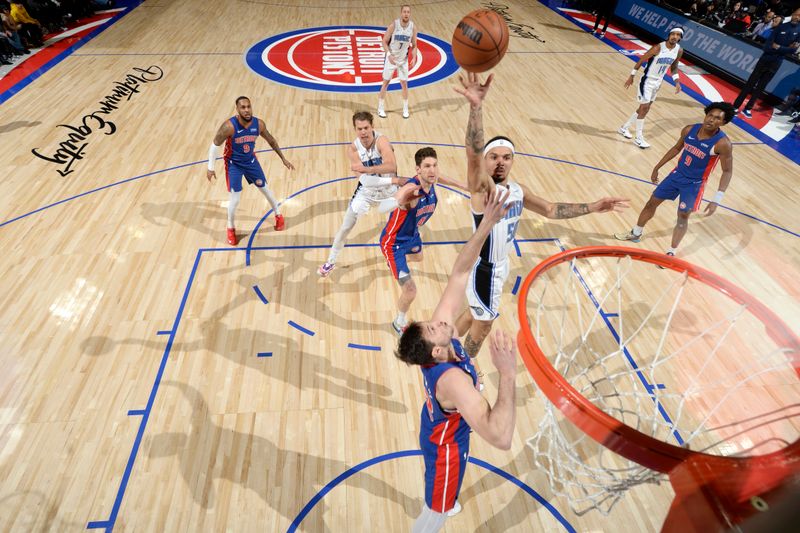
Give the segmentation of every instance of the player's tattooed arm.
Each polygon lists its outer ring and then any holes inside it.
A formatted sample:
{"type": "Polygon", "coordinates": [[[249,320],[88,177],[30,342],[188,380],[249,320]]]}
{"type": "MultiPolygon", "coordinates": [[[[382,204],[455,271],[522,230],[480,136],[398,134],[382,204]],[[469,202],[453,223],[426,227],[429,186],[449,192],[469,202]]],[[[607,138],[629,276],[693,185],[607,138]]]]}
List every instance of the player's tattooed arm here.
{"type": "Polygon", "coordinates": [[[556,203],[554,206],[554,216],[551,218],[560,219],[564,219],[577,217],[590,213],[589,205],[585,203],[578,204],[564,203],[556,203]]]}
{"type": "Polygon", "coordinates": [[[230,121],[226,120],[219,128],[216,133],[213,141],[216,146],[220,146],[230,137],[234,134],[233,127],[230,121]]]}
{"type": "Polygon", "coordinates": [[[466,337],[464,341],[464,348],[471,359],[477,356],[482,344],[483,340],[476,341],[472,338],[470,333],[467,333],[466,337]]]}
{"type": "Polygon", "coordinates": [[[470,106],[470,111],[466,133],[465,142],[466,147],[475,154],[480,154],[484,145],[484,135],[482,119],[482,113],[481,106],[470,106]]]}

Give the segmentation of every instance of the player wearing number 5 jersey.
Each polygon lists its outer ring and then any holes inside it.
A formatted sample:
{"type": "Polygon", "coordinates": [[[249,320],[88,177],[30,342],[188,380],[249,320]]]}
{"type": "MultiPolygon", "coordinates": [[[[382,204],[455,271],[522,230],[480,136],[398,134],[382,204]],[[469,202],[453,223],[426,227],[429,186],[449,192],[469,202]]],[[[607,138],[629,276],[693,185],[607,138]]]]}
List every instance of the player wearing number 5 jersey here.
{"type": "Polygon", "coordinates": [[[619,211],[627,207],[627,199],[611,197],[603,198],[590,204],[553,203],[535,195],[523,184],[510,180],[509,176],[514,160],[514,144],[506,137],[495,137],[485,144],[482,120],[482,104],[493,78],[490,74],[483,85],[475,74],[469,73],[467,78],[461,78],[462,88],[455,89],[466,98],[470,105],[470,111],[466,134],[467,172],[473,223],[476,228],[480,225],[488,195],[494,194],[497,189],[507,191],[508,197],[505,204],[508,209],[503,218],[497,222],[484,242],[478,259],[473,266],[466,289],[469,308],[458,318],[456,325],[460,334],[469,331],[464,342],[464,348],[471,357],[476,357],[483,341],[491,329],[493,321],[499,316],[499,302],[502,289],[509,272],[508,257],[523,209],[528,209],[548,218],[557,219],[572,218],[595,212],[619,211]]]}
{"type": "Polygon", "coordinates": [[[224,142],[224,157],[226,183],[230,196],[228,206],[227,239],[230,245],[235,246],[238,241],[234,220],[235,211],[240,201],[243,177],[251,184],[255,185],[272,207],[275,217],[275,231],[282,231],[285,227],[284,217],[278,211],[278,203],[267,186],[266,177],[257,159],[255,151],[255,142],[260,135],[266,140],[287,169],[294,170],[294,165],[284,157],[277,142],[267,129],[264,121],[253,116],[250,99],[241,95],[236,100],[237,114],[224,122],[219,128],[209,149],[207,178],[210,182],[216,179],[215,166],[218,149],[224,142]]]}
{"type": "Polygon", "coordinates": [[[643,137],[644,120],[657,94],[667,70],[671,70],[677,93],[681,90],[678,71],[678,64],[683,52],[678,42],[682,39],[683,31],[680,27],[671,28],[667,41],[654,45],[639,59],[630,74],[624,85],[626,89],[633,84],[636,73],[640,66],[644,65],[642,77],[637,85],[637,98],[639,106],[636,112],[632,114],[625,124],[619,128],[618,133],[629,139],[633,137],[628,129],[635,121],[636,131],[635,144],[643,149],[650,147],[643,137]]]}
{"type": "Polygon", "coordinates": [[[675,251],[688,229],[688,220],[691,213],[698,210],[709,175],[717,163],[721,161],[722,171],[718,191],[705,210],[706,215],[713,214],[732,178],[732,145],[726,134],[721,131],[721,126],[731,121],[735,113],[735,109],[730,103],[718,102],[706,106],[704,123],[684,127],[676,144],[665,154],[652,171],[651,182],[659,184],[658,171],[661,167],[680,153],[679,162],[675,168],[658,186],[639,215],[637,223],[628,233],[615,234],[616,239],[637,242],[641,240],[644,225],[653,217],[659,205],[665,200],[673,200],[680,196],[677,222],[673,231],[671,246],[667,251],[667,255],[675,255],[675,251]]]}

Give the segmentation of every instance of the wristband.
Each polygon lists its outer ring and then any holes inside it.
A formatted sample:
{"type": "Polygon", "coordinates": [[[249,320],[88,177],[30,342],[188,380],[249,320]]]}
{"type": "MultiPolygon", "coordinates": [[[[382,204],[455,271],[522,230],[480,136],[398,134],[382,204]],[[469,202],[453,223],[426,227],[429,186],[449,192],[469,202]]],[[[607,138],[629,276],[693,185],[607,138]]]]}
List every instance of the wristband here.
{"type": "Polygon", "coordinates": [[[215,171],[215,163],[217,151],[217,146],[212,142],[209,149],[208,162],[208,171],[215,171]]]}
{"type": "Polygon", "coordinates": [[[719,204],[721,201],[724,195],[724,191],[717,191],[712,201],[714,203],[719,204]]]}
{"type": "Polygon", "coordinates": [[[678,80],[679,82],[679,73],[676,73],[672,75],[672,79],[677,82],[678,80]]]}
{"type": "Polygon", "coordinates": [[[633,69],[630,74],[632,76],[636,76],[637,70],[635,69],[633,69]]]}

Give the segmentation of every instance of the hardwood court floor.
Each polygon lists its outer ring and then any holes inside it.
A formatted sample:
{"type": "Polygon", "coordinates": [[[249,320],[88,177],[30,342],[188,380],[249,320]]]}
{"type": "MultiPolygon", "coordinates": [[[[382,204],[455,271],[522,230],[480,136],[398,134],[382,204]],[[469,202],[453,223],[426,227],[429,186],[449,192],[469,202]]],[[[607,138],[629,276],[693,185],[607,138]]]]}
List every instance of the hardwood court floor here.
{"type": "MultiPolygon", "coordinates": [[[[305,506],[333,479],[365,461],[416,448],[422,390],[418,372],[394,360],[391,322],[397,290],[375,245],[385,218],[373,212],[358,223],[347,247],[333,276],[322,281],[314,270],[323,261],[353,189],[344,146],[354,138],[350,118],[357,109],[374,109],[377,94],[309,91],[269,82],[247,69],[241,57],[251,45],[272,35],[301,28],[335,25],[387,26],[400,7],[366,0],[346,2],[158,0],[141,5],[5,103],[0,124],[0,159],[4,168],[0,206],[0,366],[0,531],[79,531],[89,526],[127,531],[285,531],[295,519],[304,531],[408,531],[422,504],[422,462],[417,455],[394,455],[343,480],[300,516],[305,506]],[[250,254],[225,244],[226,194],[219,161],[217,183],[206,183],[204,158],[213,133],[244,93],[297,168],[289,173],[269,151],[259,155],[276,196],[283,199],[288,230],[276,234],[270,216],[255,235],[250,254]],[[107,117],[117,129],[88,120],[91,134],[79,128],[130,73],[130,88],[107,117]],[[72,131],[83,137],[83,155],[69,165],[34,157],[31,149],[52,157],[72,131]]],[[[497,327],[517,331],[513,282],[562,245],[615,245],[610,234],[630,227],[650,193],[649,172],[685,125],[702,119],[701,105],[665,86],[648,116],[646,130],[652,149],[643,152],[614,133],[635,107],[633,92],[621,89],[631,63],[539,3],[508,1],[508,11],[515,21],[531,25],[544,42],[512,36],[508,54],[498,67],[484,113],[486,135],[507,134],[520,150],[512,176],[551,201],[587,201],[613,194],[631,198],[630,212],[553,222],[527,213],[519,227],[520,257],[514,257],[497,327]]],[[[716,216],[693,218],[679,255],[725,276],[771,305],[797,332],[800,258],[797,217],[796,165],[760,143],[735,146],[733,182],[716,216]]],[[[498,452],[474,437],[471,455],[524,482],[553,505],[550,509],[514,484],[476,463],[468,468],[462,493],[463,513],[448,522],[447,531],[562,531],[567,523],[579,531],[657,531],[672,494],[665,486],[637,488],[606,517],[595,513],[575,515],[536,469],[524,441],[536,431],[544,402],[520,362],[518,379],[518,426],[511,452],[498,452]]],[[[401,119],[399,92],[389,93],[387,119],[376,119],[376,127],[394,142],[401,175],[413,174],[413,154],[421,145],[435,145],[445,174],[464,178],[463,140],[467,109],[451,78],[411,91],[411,118],[401,119]]],[[[425,319],[438,299],[460,244],[471,232],[466,198],[443,190],[437,214],[424,231],[425,261],[414,270],[421,291],[410,316],[425,319]]],[[[476,4],[460,1],[411,3],[420,32],[449,41],[455,24],[476,4]]],[[[244,246],[266,211],[262,197],[247,187],[236,219],[244,246]]],[[[663,251],[671,233],[675,207],[665,205],[649,226],[642,247],[663,251]]],[[[493,402],[497,384],[486,348],[479,361],[488,374],[486,396],[493,402]]],[[[735,143],[755,140],[732,124],[725,129],[735,143]]],[[[720,170],[715,171],[707,198],[715,191],[720,170]]]]}

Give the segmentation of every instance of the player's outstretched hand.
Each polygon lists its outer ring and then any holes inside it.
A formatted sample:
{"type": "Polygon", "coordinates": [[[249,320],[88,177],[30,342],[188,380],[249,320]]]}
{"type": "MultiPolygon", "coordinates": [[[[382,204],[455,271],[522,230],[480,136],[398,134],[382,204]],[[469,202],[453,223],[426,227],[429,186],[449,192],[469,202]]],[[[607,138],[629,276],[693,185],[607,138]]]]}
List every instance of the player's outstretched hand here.
{"type": "Polygon", "coordinates": [[[282,161],[285,167],[290,170],[295,170],[295,168],[293,164],[289,161],[285,159],[282,160],[282,161]]]}
{"type": "Polygon", "coordinates": [[[632,75],[630,75],[624,84],[624,87],[627,89],[633,84],[634,80],[634,76],[632,75]]]}
{"type": "Polygon", "coordinates": [[[207,176],[206,176],[208,181],[211,182],[215,180],[216,180],[216,176],[215,171],[211,170],[207,170],[207,176]]]}
{"type": "Polygon", "coordinates": [[[652,183],[657,184],[659,183],[658,173],[658,169],[654,169],[651,174],[651,178],[650,178],[652,183]]]}
{"type": "Polygon", "coordinates": [[[479,106],[485,97],[493,80],[493,74],[489,75],[485,83],[481,83],[480,79],[476,73],[466,72],[466,78],[463,74],[458,76],[462,87],[455,87],[454,90],[466,98],[472,106],[479,106]]]}
{"type": "Polygon", "coordinates": [[[506,205],[506,201],[510,194],[510,190],[503,190],[495,187],[494,191],[489,192],[482,219],[493,225],[501,220],[508,212],[511,207],[511,204],[506,205]]]}
{"type": "Polygon", "coordinates": [[[707,216],[714,214],[718,206],[718,204],[714,202],[710,202],[706,207],[704,210],[704,215],[707,216]]]}
{"type": "Polygon", "coordinates": [[[489,348],[493,364],[501,374],[508,373],[513,375],[516,371],[516,365],[517,347],[515,337],[498,328],[490,338],[489,348]]]}
{"type": "Polygon", "coordinates": [[[419,191],[421,188],[421,186],[414,183],[406,183],[395,192],[394,196],[400,206],[404,206],[416,198],[415,197],[419,195],[419,191]]]}
{"type": "Polygon", "coordinates": [[[629,207],[629,199],[618,197],[604,197],[594,202],[589,205],[589,211],[594,213],[615,212],[621,212],[629,207]]]}

